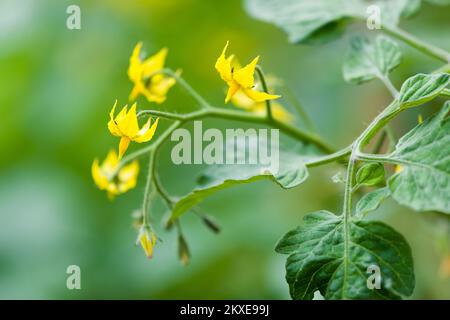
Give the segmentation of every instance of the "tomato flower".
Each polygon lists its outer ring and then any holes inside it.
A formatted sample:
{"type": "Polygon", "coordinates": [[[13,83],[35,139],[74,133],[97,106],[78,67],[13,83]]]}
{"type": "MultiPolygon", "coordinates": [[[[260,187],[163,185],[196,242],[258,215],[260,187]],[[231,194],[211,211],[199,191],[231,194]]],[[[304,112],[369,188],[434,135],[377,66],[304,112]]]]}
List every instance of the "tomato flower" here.
{"type": "Polygon", "coordinates": [[[138,121],[136,113],[136,103],[133,104],[129,111],[127,111],[128,105],[124,106],[117,116],[114,117],[117,99],[110,113],[110,120],[108,123],[108,128],[112,135],[121,137],[119,145],[119,158],[120,160],[128,147],[130,142],[133,141],[139,143],[147,142],[152,139],[158,124],[159,118],[156,119],[150,127],[151,118],[149,118],[145,125],[139,130],[138,121]]]}
{"type": "Polygon", "coordinates": [[[106,190],[111,199],[115,197],[116,195],[124,193],[136,186],[137,178],[139,171],[139,166],[138,161],[134,161],[130,164],[123,167],[117,172],[119,164],[119,159],[115,150],[110,150],[107,156],[100,166],[99,160],[95,159],[91,168],[93,180],[100,190],[106,190]]]}
{"type": "Polygon", "coordinates": [[[140,230],[137,242],[139,242],[141,245],[145,253],[148,258],[151,258],[153,253],[153,248],[156,244],[157,240],[157,238],[155,234],[149,225],[143,225],[140,230]]]}
{"type": "Polygon", "coordinates": [[[259,56],[254,59],[247,65],[241,68],[232,65],[234,58],[234,54],[226,58],[225,55],[229,42],[228,41],[216,62],[215,67],[221,77],[227,84],[229,88],[225,99],[225,103],[229,102],[232,97],[239,91],[240,91],[252,100],[256,102],[262,102],[268,100],[278,99],[280,96],[254,90],[254,72],[259,59],[259,56]]]}
{"type": "Polygon", "coordinates": [[[134,86],[130,94],[129,99],[130,101],[134,101],[141,93],[149,102],[163,103],[166,99],[167,94],[169,90],[177,81],[172,77],[168,77],[158,72],[164,68],[165,60],[168,52],[168,48],[163,48],[157,53],[144,60],[141,60],[141,52],[142,42],[139,42],[135,47],[130,58],[130,64],[128,70],[128,75],[130,79],[134,84],[134,86]]]}

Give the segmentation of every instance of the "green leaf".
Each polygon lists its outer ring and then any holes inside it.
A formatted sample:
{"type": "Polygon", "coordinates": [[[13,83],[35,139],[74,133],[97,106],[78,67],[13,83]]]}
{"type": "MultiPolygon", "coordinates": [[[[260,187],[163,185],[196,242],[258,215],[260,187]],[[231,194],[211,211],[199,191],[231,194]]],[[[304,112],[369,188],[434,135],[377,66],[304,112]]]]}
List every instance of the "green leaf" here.
{"type": "Polygon", "coordinates": [[[372,186],[377,184],[383,182],[385,174],[383,165],[379,163],[370,163],[362,166],[358,171],[356,176],[356,180],[357,184],[362,185],[372,186]]]}
{"type": "Polygon", "coordinates": [[[344,63],[343,70],[344,79],[349,83],[358,84],[377,78],[382,79],[388,76],[389,72],[391,71],[399,65],[401,61],[401,52],[396,42],[385,36],[380,35],[376,38],[374,42],[371,42],[366,38],[359,36],[352,39],[351,44],[351,48],[344,63]]]}
{"type": "Polygon", "coordinates": [[[388,181],[388,185],[395,200],[400,203],[418,211],[430,210],[434,210],[450,214],[450,122],[448,116],[450,108],[450,102],[447,102],[439,113],[416,127],[400,139],[393,153],[387,156],[387,160],[401,165],[400,172],[392,176],[388,181]]]}
{"type": "Polygon", "coordinates": [[[441,93],[450,83],[450,75],[445,73],[441,73],[437,74],[418,74],[410,78],[404,82],[400,91],[399,100],[401,104],[401,108],[408,108],[420,105],[425,103],[433,99],[441,93]]]}
{"type": "Polygon", "coordinates": [[[420,0],[375,0],[371,1],[361,0],[252,0],[246,0],[245,5],[247,12],[255,18],[275,25],[283,29],[289,36],[289,40],[294,43],[301,43],[306,42],[312,39],[317,40],[320,38],[333,38],[329,36],[336,33],[342,26],[350,20],[358,19],[364,21],[367,19],[367,8],[371,5],[376,5],[380,8],[382,24],[397,25],[401,16],[409,16],[419,8],[420,0]]]}
{"type": "Polygon", "coordinates": [[[280,150],[278,172],[271,172],[270,168],[261,165],[239,164],[210,166],[199,179],[199,186],[191,192],[180,199],[173,208],[171,219],[175,219],[211,195],[220,190],[242,184],[251,183],[263,179],[271,179],[283,188],[287,189],[295,187],[304,182],[308,177],[308,172],[304,162],[306,156],[301,154],[295,153],[290,151],[280,150]]]}
{"type": "Polygon", "coordinates": [[[357,202],[356,207],[356,214],[358,217],[362,217],[366,215],[366,214],[379,208],[382,202],[390,196],[390,192],[389,188],[385,187],[386,188],[381,188],[373,191],[366,194],[357,202]]]}
{"type": "Polygon", "coordinates": [[[320,211],[305,216],[303,224],[286,234],[279,242],[275,248],[278,253],[289,254],[286,265],[286,279],[290,288],[290,293],[293,299],[312,299],[317,289],[327,299],[398,299],[412,294],[415,284],[412,257],[410,247],[402,236],[390,227],[380,222],[350,221],[345,225],[343,219],[327,211],[320,211]],[[381,275],[381,289],[369,289],[367,283],[372,273],[368,273],[368,268],[374,266],[380,267],[381,275]]]}

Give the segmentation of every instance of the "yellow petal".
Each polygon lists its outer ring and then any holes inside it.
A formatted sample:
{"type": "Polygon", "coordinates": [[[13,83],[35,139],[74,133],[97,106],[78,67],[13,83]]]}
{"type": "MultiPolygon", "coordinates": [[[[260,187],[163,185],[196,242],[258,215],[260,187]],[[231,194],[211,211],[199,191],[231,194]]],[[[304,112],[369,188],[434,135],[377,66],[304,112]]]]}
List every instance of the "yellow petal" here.
{"type": "Polygon", "coordinates": [[[235,106],[246,110],[250,110],[253,109],[256,103],[246,95],[244,94],[242,90],[239,90],[232,96],[231,101],[235,106]]]}
{"type": "Polygon", "coordinates": [[[280,96],[278,95],[272,95],[264,92],[260,92],[252,89],[243,89],[244,92],[248,97],[256,102],[262,102],[267,100],[271,100],[280,98],[280,96]]]}
{"type": "Polygon", "coordinates": [[[139,130],[136,112],[136,104],[135,102],[128,112],[123,118],[117,119],[120,115],[120,113],[116,119],[117,120],[115,120],[122,135],[130,138],[133,137],[137,134],[139,130]]]}
{"type": "Polygon", "coordinates": [[[121,134],[118,126],[114,119],[114,115],[117,104],[117,100],[116,100],[111,111],[110,112],[110,119],[108,123],[108,128],[112,135],[116,136],[120,136],[121,134]]]}
{"type": "Polygon", "coordinates": [[[221,77],[224,81],[228,83],[232,81],[232,70],[231,63],[233,56],[231,56],[227,59],[225,56],[226,51],[229,44],[228,40],[221,54],[217,60],[215,64],[215,67],[221,77]]]}
{"type": "Polygon", "coordinates": [[[142,46],[142,42],[138,42],[140,43],[137,43],[133,50],[132,54],[130,58],[130,64],[128,70],[128,75],[130,79],[134,82],[137,82],[141,80],[143,67],[142,68],[142,63],[140,59],[140,51],[142,46]]]}
{"type": "Polygon", "coordinates": [[[229,88],[225,99],[225,103],[228,103],[232,97],[237,93],[240,88],[240,87],[237,83],[233,82],[229,88]]]}
{"type": "Polygon", "coordinates": [[[99,165],[99,163],[98,159],[95,159],[92,165],[91,170],[92,175],[94,182],[98,187],[99,189],[103,190],[107,187],[108,183],[108,179],[107,178],[103,173],[99,165]]]}
{"type": "Polygon", "coordinates": [[[168,53],[168,49],[166,48],[162,48],[161,50],[152,56],[148,58],[142,63],[143,67],[142,73],[142,77],[148,77],[155,73],[156,72],[162,70],[164,67],[166,57],[168,53]]]}
{"type": "MultiPolygon", "coordinates": [[[[294,118],[292,114],[285,109],[281,104],[274,102],[273,101],[271,105],[272,109],[272,114],[274,118],[281,122],[288,123],[292,123],[294,118]]],[[[250,111],[252,111],[257,114],[265,115],[267,110],[266,111],[266,106],[265,102],[261,102],[259,103],[255,103],[255,107],[250,111]]]]}
{"type": "Polygon", "coordinates": [[[135,187],[137,182],[137,178],[139,171],[139,166],[138,161],[133,161],[132,163],[128,165],[123,167],[119,172],[118,174],[119,184],[118,188],[121,194],[135,187]]]}
{"type": "Polygon", "coordinates": [[[141,245],[145,252],[147,257],[150,258],[152,257],[153,250],[153,246],[154,244],[151,239],[148,238],[147,233],[143,232],[140,238],[140,241],[141,245]]]}
{"type": "Polygon", "coordinates": [[[241,86],[245,88],[249,88],[253,87],[254,83],[254,76],[255,68],[258,62],[259,58],[259,56],[254,59],[249,64],[233,73],[233,79],[241,86]]]}
{"type": "Polygon", "coordinates": [[[128,147],[131,140],[127,137],[123,136],[120,141],[119,146],[119,159],[123,158],[122,157],[125,153],[128,147]]]}
{"type": "Polygon", "coordinates": [[[110,176],[115,173],[116,170],[119,164],[119,160],[116,151],[113,149],[111,149],[108,154],[104,161],[102,163],[101,168],[105,175],[110,176]]]}
{"type": "Polygon", "coordinates": [[[138,135],[132,140],[139,143],[141,143],[146,142],[152,139],[153,136],[156,130],[159,120],[159,118],[157,118],[150,128],[150,118],[144,126],[140,131],[138,135]]]}

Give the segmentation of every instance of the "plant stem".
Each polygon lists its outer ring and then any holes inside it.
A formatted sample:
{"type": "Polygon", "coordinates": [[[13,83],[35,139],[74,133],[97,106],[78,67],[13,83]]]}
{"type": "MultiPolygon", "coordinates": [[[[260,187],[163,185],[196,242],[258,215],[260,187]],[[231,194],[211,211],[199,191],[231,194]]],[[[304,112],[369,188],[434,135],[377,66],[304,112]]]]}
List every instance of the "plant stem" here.
{"type": "MultiPolygon", "coordinates": [[[[258,64],[256,67],[256,71],[260,80],[262,87],[263,91],[269,94],[268,87],[262,69],[258,64]]],[[[270,121],[274,120],[273,119],[271,104],[271,102],[270,100],[266,100],[265,102],[266,106],[266,115],[269,120],[270,121]]]]}
{"type": "Polygon", "coordinates": [[[389,77],[387,76],[381,76],[380,79],[384,84],[391,94],[394,99],[398,98],[399,94],[398,90],[395,87],[392,83],[389,77]]]}
{"type": "Polygon", "coordinates": [[[161,70],[159,73],[164,74],[173,78],[199,103],[201,107],[206,109],[210,107],[210,104],[192,87],[178,74],[170,69],[166,68],[161,70]]]}
{"type": "Polygon", "coordinates": [[[402,41],[424,53],[430,56],[438,59],[446,63],[450,63],[450,53],[438,47],[436,47],[423,41],[401,29],[395,26],[383,25],[383,31],[402,41]]]}
{"type": "Polygon", "coordinates": [[[298,140],[316,145],[318,148],[327,153],[331,153],[333,149],[319,137],[315,134],[310,133],[280,121],[274,118],[271,120],[262,115],[258,115],[247,112],[231,110],[214,107],[210,107],[209,109],[205,109],[185,114],[175,114],[167,112],[150,110],[143,110],[138,113],[139,116],[150,115],[155,116],[159,116],[170,119],[175,119],[183,123],[189,121],[201,119],[209,117],[240,121],[251,123],[266,124],[274,128],[277,128],[284,133],[298,140]]]}
{"type": "Polygon", "coordinates": [[[150,220],[149,212],[150,196],[150,192],[152,181],[152,175],[154,164],[154,152],[150,152],[149,155],[148,171],[146,183],[144,191],[144,195],[142,209],[142,215],[143,219],[142,222],[144,226],[148,224],[149,224],[150,220]]]}
{"type": "Polygon", "coordinates": [[[317,158],[314,158],[305,162],[306,167],[314,167],[333,162],[341,160],[345,158],[349,155],[350,155],[352,148],[352,146],[349,146],[329,155],[317,158]]]}

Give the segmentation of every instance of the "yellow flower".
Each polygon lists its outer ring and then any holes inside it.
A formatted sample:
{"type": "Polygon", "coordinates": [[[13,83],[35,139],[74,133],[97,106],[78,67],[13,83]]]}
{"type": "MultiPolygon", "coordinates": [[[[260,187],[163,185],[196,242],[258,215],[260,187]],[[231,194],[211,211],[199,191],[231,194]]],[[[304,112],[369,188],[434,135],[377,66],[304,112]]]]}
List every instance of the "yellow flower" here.
{"type": "Polygon", "coordinates": [[[225,104],[240,90],[249,98],[256,102],[261,102],[278,98],[281,96],[275,95],[271,95],[267,93],[254,90],[254,72],[259,59],[259,56],[252,60],[249,64],[244,67],[240,68],[236,66],[232,66],[234,55],[230,55],[227,59],[225,55],[229,42],[228,41],[221,54],[217,60],[215,66],[221,77],[227,84],[229,88],[225,100],[225,104]]]}
{"type": "Polygon", "coordinates": [[[134,84],[134,86],[130,94],[129,99],[130,101],[134,101],[141,94],[146,97],[148,101],[152,102],[161,103],[166,100],[166,96],[169,90],[176,82],[174,78],[165,76],[165,75],[159,73],[164,67],[165,60],[168,52],[168,48],[164,48],[154,55],[142,61],[140,56],[141,52],[142,42],[139,42],[135,47],[130,58],[130,64],[128,70],[128,75],[130,79],[134,84]]]}
{"type": "MultiPolygon", "coordinates": [[[[266,115],[266,102],[256,102],[243,93],[242,90],[238,90],[235,95],[231,98],[231,101],[235,106],[260,115],[266,115]]],[[[282,105],[276,102],[272,102],[271,107],[273,117],[279,121],[287,123],[292,123],[293,117],[282,105]]]]}
{"type": "Polygon", "coordinates": [[[106,190],[110,198],[123,193],[135,187],[139,170],[139,165],[137,161],[134,161],[130,164],[123,167],[117,172],[119,161],[115,150],[111,150],[100,166],[98,159],[95,159],[91,169],[94,182],[98,186],[100,190],[106,190]]]}
{"type": "Polygon", "coordinates": [[[124,106],[118,115],[114,119],[115,109],[118,101],[116,101],[110,113],[110,120],[108,123],[108,130],[115,136],[121,137],[119,145],[119,158],[120,160],[128,147],[131,140],[132,141],[139,143],[147,142],[152,139],[158,124],[159,119],[158,117],[150,127],[151,117],[141,129],[139,129],[136,111],[136,103],[133,104],[129,111],[127,111],[128,105],[124,106]]]}
{"type": "Polygon", "coordinates": [[[153,248],[156,244],[157,239],[155,234],[149,225],[143,225],[140,230],[138,238],[138,241],[141,245],[148,258],[151,258],[153,253],[153,248]]]}

